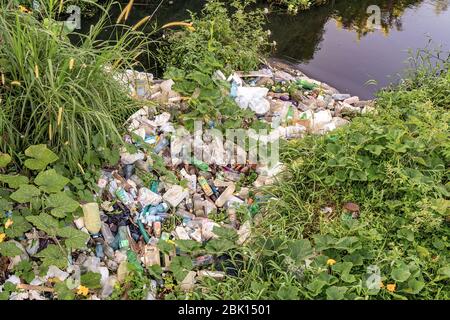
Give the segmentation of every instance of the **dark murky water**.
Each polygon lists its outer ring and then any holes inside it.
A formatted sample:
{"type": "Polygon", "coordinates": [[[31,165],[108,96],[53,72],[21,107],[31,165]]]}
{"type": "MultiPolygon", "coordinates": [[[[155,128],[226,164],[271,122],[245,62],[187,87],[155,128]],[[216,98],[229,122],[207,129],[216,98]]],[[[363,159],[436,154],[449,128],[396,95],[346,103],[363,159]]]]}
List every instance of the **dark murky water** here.
{"type": "Polygon", "coordinates": [[[424,49],[431,37],[434,46],[441,45],[447,52],[450,48],[450,0],[427,1],[359,0],[333,1],[328,5],[294,16],[271,16],[271,29],[278,44],[277,56],[287,59],[294,60],[307,75],[328,83],[343,92],[350,92],[364,98],[371,98],[377,90],[398,80],[398,75],[407,66],[406,61],[409,56],[408,50],[424,49]],[[365,12],[369,5],[378,5],[381,9],[381,29],[367,29],[367,19],[370,15],[365,12]]]}
{"type": "MultiPolygon", "coordinates": [[[[312,9],[294,16],[281,13],[271,13],[268,27],[272,32],[272,39],[277,42],[277,49],[274,55],[280,58],[286,59],[296,64],[309,76],[328,83],[343,92],[349,92],[370,99],[377,90],[397,81],[402,70],[407,67],[408,51],[424,48],[431,37],[435,45],[441,45],[444,50],[450,50],[450,0],[330,0],[329,4],[312,9]],[[378,5],[381,10],[381,27],[368,28],[367,21],[371,14],[366,11],[370,5],[378,5]]],[[[159,25],[172,21],[182,20],[189,17],[187,10],[197,12],[201,10],[204,0],[174,0],[170,5],[167,0],[157,11],[154,18],[159,25]]],[[[128,22],[132,25],[155,10],[155,5],[135,5],[128,22]]],[[[83,25],[88,28],[89,21],[83,25]]],[[[118,16],[118,11],[111,16],[118,16]]]]}

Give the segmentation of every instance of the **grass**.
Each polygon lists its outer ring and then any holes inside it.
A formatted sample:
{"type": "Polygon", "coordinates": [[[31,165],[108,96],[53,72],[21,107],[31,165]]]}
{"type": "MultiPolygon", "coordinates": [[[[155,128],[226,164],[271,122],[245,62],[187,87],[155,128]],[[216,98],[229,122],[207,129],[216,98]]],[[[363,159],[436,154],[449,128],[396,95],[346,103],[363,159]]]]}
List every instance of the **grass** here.
{"type": "Polygon", "coordinates": [[[178,297],[199,299],[449,299],[450,286],[449,251],[450,242],[449,221],[449,170],[450,152],[449,135],[450,75],[448,58],[444,57],[437,68],[428,63],[435,59],[429,54],[419,54],[413,59],[419,66],[398,86],[379,93],[376,112],[357,118],[349,125],[325,136],[311,137],[285,144],[282,154],[283,163],[288,164],[287,177],[264,192],[271,198],[264,206],[264,212],[255,223],[252,242],[233,254],[246,257],[236,265],[238,272],[236,277],[229,276],[224,282],[206,281],[191,295],[178,297]],[[351,215],[342,208],[349,201],[360,206],[359,217],[351,215]],[[329,206],[334,212],[330,215],[320,210],[329,206]]]}
{"type": "Polygon", "coordinates": [[[104,41],[96,40],[99,33],[108,22],[107,9],[98,23],[91,27],[89,34],[81,36],[81,44],[77,47],[69,41],[64,26],[51,18],[57,14],[59,3],[46,3],[41,12],[22,13],[11,3],[2,3],[0,11],[0,72],[2,76],[2,82],[0,86],[0,96],[2,107],[0,111],[0,130],[3,134],[0,143],[0,149],[4,152],[17,155],[31,144],[44,143],[57,152],[70,167],[74,168],[88,151],[93,150],[92,142],[95,135],[98,139],[100,148],[120,142],[120,135],[117,126],[122,124],[126,117],[139,107],[138,103],[129,98],[125,88],[112,78],[112,73],[132,66],[136,58],[144,52],[146,43],[141,32],[123,26],[115,39],[104,41]]]}

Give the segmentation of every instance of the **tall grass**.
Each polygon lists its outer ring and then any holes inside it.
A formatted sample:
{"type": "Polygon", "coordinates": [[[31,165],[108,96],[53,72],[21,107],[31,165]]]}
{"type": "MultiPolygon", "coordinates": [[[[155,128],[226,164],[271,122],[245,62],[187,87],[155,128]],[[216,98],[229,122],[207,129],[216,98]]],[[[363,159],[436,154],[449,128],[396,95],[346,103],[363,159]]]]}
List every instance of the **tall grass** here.
{"type": "Polygon", "coordinates": [[[81,43],[76,46],[71,43],[65,33],[63,25],[52,19],[60,7],[60,1],[43,2],[39,12],[29,13],[22,13],[10,2],[3,1],[0,10],[0,71],[2,80],[0,87],[0,124],[1,136],[0,147],[3,152],[17,154],[32,144],[45,143],[61,155],[70,167],[74,168],[92,146],[92,137],[98,134],[100,147],[120,143],[119,127],[127,116],[139,107],[138,103],[129,98],[125,88],[118,83],[112,76],[115,72],[128,68],[132,68],[138,56],[145,53],[148,42],[141,32],[125,26],[117,27],[116,38],[105,41],[98,40],[98,35],[106,26],[109,20],[107,12],[112,4],[105,8],[100,21],[90,29],[88,35],[80,35],[81,43]]]}

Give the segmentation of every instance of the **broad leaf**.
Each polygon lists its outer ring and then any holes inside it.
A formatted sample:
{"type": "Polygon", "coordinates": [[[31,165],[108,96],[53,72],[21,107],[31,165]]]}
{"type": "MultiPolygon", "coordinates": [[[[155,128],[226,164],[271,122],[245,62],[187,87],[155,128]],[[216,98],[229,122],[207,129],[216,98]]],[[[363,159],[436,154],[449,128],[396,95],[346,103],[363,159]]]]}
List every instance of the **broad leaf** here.
{"type": "Polygon", "coordinates": [[[327,300],[340,300],[344,299],[344,296],[347,290],[347,288],[345,287],[341,287],[333,286],[331,287],[330,287],[326,290],[327,300]]]}
{"type": "Polygon", "coordinates": [[[21,236],[26,232],[31,229],[31,224],[26,221],[25,218],[19,215],[13,215],[12,217],[13,223],[9,228],[5,230],[6,235],[11,238],[13,238],[21,236]]]}
{"type": "Polygon", "coordinates": [[[99,273],[92,272],[88,272],[80,276],[81,283],[82,285],[87,287],[91,289],[97,289],[101,287],[100,281],[101,279],[101,274],[99,273]]]}
{"type": "Polygon", "coordinates": [[[277,297],[282,300],[294,300],[298,299],[298,289],[294,286],[290,285],[286,286],[287,285],[282,285],[279,289],[277,293],[277,297]]]}
{"type": "Polygon", "coordinates": [[[8,257],[14,257],[22,254],[22,252],[13,241],[6,241],[8,242],[4,242],[0,243],[0,255],[8,257]]]}
{"type": "Polygon", "coordinates": [[[29,180],[28,177],[20,175],[2,175],[4,174],[0,175],[0,181],[8,184],[10,188],[16,189],[17,188],[21,185],[28,184],[29,180]]]}
{"type": "Polygon", "coordinates": [[[42,266],[44,267],[48,267],[52,265],[53,265],[59,268],[64,269],[68,266],[68,261],[66,255],[57,245],[51,244],[50,244],[43,250],[36,254],[36,258],[37,257],[42,259],[42,266]]]}
{"type": "Polygon", "coordinates": [[[50,194],[46,201],[47,207],[52,208],[51,214],[59,218],[64,218],[67,213],[73,212],[78,209],[79,203],[71,198],[64,192],[59,192],[55,194],[50,194]]]}
{"type": "Polygon", "coordinates": [[[57,235],[66,238],[65,243],[66,247],[69,247],[73,249],[80,249],[85,247],[86,245],[87,240],[89,239],[89,235],[82,231],[81,231],[69,226],[65,227],[64,227],[57,230],[57,235]]]}
{"type": "Polygon", "coordinates": [[[411,274],[407,266],[401,266],[403,267],[399,267],[392,270],[391,275],[393,279],[399,282],[403,282],[407,280],[410,276],[411,274]]]}
{"type": "Polygon", "coordinates": [[[68,288],[66,284],[63,282],[57,282],[54,287],[57,294],[58,301],[59,300],[74,300],[75,296],[74,292],[68,288]]]}
{"type": "Polygon", "coordinates": [[[27,216],[26,219],[33,224],[36,228],[45,232],[50,236],[56,236],[58,229],[58,221],[48,214],[44,212],[41,212],[39,216],[27,216]]]}
{"type": "Polygon", "coordinates": [[[26,203],[31,201],[33,197],[36,197],[40,195],[40,190],[34,186],[33,185],[29,185],[25,184],[27,185],[21,185],[18,190],[17,190],[10,195],[10,198],[15,201],[19,203],[26,203]]]}
{"type": "Polygon", "coordinates": [[[13,204],[5,199],[1,198],[0,199],[0,211],[5,212],[9,211],[13,209],[12,205],[13,204]]]}
{"type": "Polygon", "coordinates": [[[9,154],[1,153],[0,151],[0,168],[3,168],[7,166],[11,161],[11,156],[9,154]]]}
{"type": "Polygon", "coordinates": [[[305,259],[312,254],[312,248],[310,243],[309,240],[304,239],[300,239],[288,243],[288,252],[289,256],[295,260],[297,262],[299,262],[305,259]]]}
{"type": "Polygon", "coordinates": [[[198,250],[201,248],[201,244],[199,242],[192,240],[175,240],[176,245],[181,251],[185,252],[190,253],[194,251],[198,250]]]}
{"type": "Polygon", "coordinates": [[[183,281],[186,276],[193,266],[190,258],[185,256],[175,256],[172,261],[169,267],[169,269],[173,274],[176,280],[179,282],[183,281]]]}

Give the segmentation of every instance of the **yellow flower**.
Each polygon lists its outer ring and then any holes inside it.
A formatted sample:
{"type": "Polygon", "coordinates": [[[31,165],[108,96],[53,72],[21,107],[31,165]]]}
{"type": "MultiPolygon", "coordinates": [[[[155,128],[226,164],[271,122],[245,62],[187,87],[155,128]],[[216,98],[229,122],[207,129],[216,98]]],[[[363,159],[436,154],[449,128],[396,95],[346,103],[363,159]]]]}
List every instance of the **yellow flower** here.
{"type": "Polygon", "coordinates": [[[396,288],[396,284],[388,284],[387,283],[386,288],[389,292],[394,292],[396,288]]]}
{"type": "Polygon", "coordinates": [[[326,263],[327,263],[328,266],[331,266],[335,264],[336,262],[336,260],[332,259],[328,259],[326,263]]]}
{"type": "Polygon", "coordinates": [[[80,285],[78,288],[77,294],[80,295],[87,296],[87,295],[89,292],[89,288],[88,288],[84,286],[80,285]]]}
{"type": "Polygon", "coordinates": [[[6,234],[4,233],[0,233],[0,243],[3,242],[6,236],[6,234]]]}
{"type": "Polygon", "coordinates": [[[384,284],[381,280],[380,284],[380,288],[383,288],[384,286],[384,284]]]}
{"type": "Polygon", "coordinates": [[[24,6],[20,5],[19,6],[18,8],[20,12],[25,13],[29,13],[30,11],[29,9],[24,6]]]}
{"type": "Polygon", "coordinates": [[[9,218],[8,219],[5,224],[5,228],[7,229],[8,228],[13,224],[13,220],[9,218]]]}

